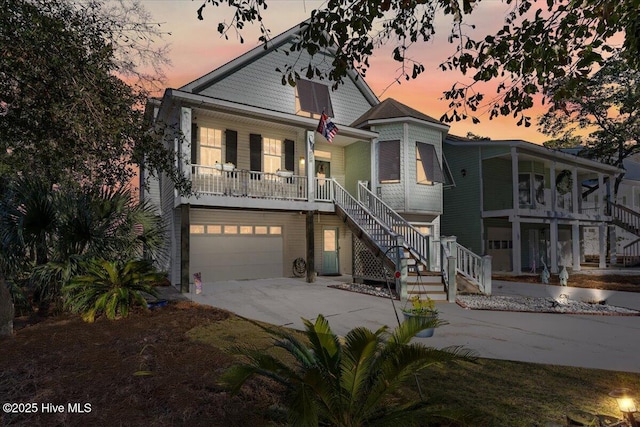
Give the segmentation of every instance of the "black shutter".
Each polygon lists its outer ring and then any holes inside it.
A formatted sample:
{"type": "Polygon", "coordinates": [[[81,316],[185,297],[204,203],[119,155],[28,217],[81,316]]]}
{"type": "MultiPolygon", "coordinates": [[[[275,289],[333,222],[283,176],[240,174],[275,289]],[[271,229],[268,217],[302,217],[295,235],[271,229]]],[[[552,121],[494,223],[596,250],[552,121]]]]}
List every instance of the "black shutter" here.
{"type": "Polygon", "coordinates": [[[225,162],[230,162],[237,166],[237,131],[227,129],[225,135],[225,162]]]}
{"type": "Polygon", "coordinates": [[[198,139],[197,134],[198,136],[198,127],[196,123],[192,123],[191,130],[191,164],[198,164],[198,145],[197,143],[198,139]]]}
{"type": "Polygon", "coordinates": [[[284,139],[285,165],[285,169],[289,171],[295,171],[294,146],[294,141],[292,140],[284,139]]]}
{"type": "Polygon", "coordinates": [[[250,170],[258,172],[262,170],[262,139],[261,135],[257,134],[250,134],[250,170]]]}

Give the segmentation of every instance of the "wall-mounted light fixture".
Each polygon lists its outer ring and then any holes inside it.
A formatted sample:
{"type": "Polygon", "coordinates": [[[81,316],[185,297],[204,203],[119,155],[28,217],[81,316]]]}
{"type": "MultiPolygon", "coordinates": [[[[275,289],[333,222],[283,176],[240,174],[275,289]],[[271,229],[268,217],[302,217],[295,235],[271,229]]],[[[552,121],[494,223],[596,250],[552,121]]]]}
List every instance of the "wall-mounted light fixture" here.
{"type": "Polygon", "coordinates": [[[461,172],[460,170],[462,177],[466,177],[467,173],[466,169],[461,169],[461,172]]]}

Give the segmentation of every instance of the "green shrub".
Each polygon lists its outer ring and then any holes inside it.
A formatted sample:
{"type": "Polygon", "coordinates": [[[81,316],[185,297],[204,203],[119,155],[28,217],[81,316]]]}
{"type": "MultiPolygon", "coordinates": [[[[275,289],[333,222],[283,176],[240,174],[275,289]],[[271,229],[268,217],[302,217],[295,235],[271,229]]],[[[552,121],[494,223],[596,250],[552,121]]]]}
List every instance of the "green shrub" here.
{"type": "Polygon", "coordinates": [[[124,262],[118,261],[109,261],[102,259],[95,259],[86,264],[86,274],[73,277],[62,289],[66,308],[75,313],[80,313],[85,321],[92,322],[99,316],[103,314],[109,319],[123,318],[128,316],[132,308],[140,306],[147,310],[147,304],[143,292],[152,296],[158,296],[154,285],[164,280],[164,275],[157,272],[150,261],[142,260],[143,261],[132,260],[124,262]]]}

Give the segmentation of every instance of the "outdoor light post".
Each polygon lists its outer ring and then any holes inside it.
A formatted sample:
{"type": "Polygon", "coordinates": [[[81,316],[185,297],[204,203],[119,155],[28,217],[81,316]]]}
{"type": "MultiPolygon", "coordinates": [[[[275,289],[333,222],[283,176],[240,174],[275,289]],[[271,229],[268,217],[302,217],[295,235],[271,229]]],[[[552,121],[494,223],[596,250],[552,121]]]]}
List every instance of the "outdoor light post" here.
{"type": "Polygon", "coordinates": [[[619,409],[623,413],[623,417],[629,427],[640,427],[640,426],[634,415],[634,413],[638,412],[634,399],[630,395],[631,390],[626,388],[619,388],[621,389],[616,389],[610,392],[609,396],[616,399],[619,409]]]}

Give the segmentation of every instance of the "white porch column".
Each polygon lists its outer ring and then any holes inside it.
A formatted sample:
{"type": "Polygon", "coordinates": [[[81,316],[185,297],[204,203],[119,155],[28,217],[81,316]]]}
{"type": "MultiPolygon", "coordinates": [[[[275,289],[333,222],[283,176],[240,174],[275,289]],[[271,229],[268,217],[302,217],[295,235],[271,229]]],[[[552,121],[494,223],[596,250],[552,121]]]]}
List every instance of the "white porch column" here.
{"type": "MultiPolygon", "coordinates": [[[[519,174],[518,155],[516,147],[512,147],[511,150],[512,176],[512,198],[513,202],[512,204],[512,208],[514,212],[514,216],[518,216],[519,202],[519,197],[518,176],[519,174]]],[[[513,244],[515,249],[515,238],[513,244]]]]}
{"type": "Polygon", "coordinates": [[[597,214],[602,215],[605,213],[606,202],[605,201],[605,195],[604,180],[604,176],[602,173],[598,173],[598,193],[597,191],[598,199],[598,203],[596,204],[597,214]]]}
{"type": "Polygon", "coordinates": [[[306,164],[307,187],[307,195],[308,201],[315,201],[315,170],[314,147],[315,131],[306,131],[306,159],[305,166],[306,164]]]}
{"type": "MultiPolygon", "coordinates": [[[[376,187],[379,185],[378,176],[377,152],[378,148],[378,138],[374,138],[371,143],[370,160],[370,166],[371,170],[370,180],[371,185],[370,188],[373,193],[377,195],[377,191],[376,187]]],[[[372,127],[371,130],[375,132],[375,127],[372,127]]]]}
{"type": "Polygon", "coordinates": [[[599,226],[599,268],[603,269],[606,268],[606,227],[605,223],[600,223],[599,226]]]}
{"type": "Polygon", "coordinates": [[[192,170],[191,165],[191,150],[190,146],[192,139],[192,112],[191,108],[183,107],[181,108],[180,123],[180,130],[183,136],[183,139],[180,144],[180,149],[182,153],[182,164],[178,165],[179,169],[183,170],[184,174],[187,178],[191,177],[192,170]]]}
{"type": "Polygon", "coordinates": [[[559,272],[558,263],[558,223],[557,218],[552,218],[550,225],[550,272],[556,274],[559,272]]]}
{"type": "Polygon", "coordinates": [[[577,221],[572,224],[572,251],[573,267],[573,271],[580,271],[581,267],[580,262],[581,258],[581,254],[580,247],[581,249],[580,228],[579,224],[577,221]]]}
{"type": "Polygon", "coordinates": [[[515,274],[521,274],[521,245],[522,247],[521,238],[521,226],[519,218],[515,215],[512,220],[512,272],[515,274]]]}
{"type": "Polygon", "coordinates": [[[556,177],[556,164],[554,160],[550,167],[550,179],[551,201],[551,211],[554,212],[557,210],[557,200],[556,177]]]}
{"type": "Polygon", "coordinates": [[[580,212],[579,206],[580,204],[580,200],[578,197],[579,193],[578,189],[580,184],[578,181],[577,168],[573,166],[571,170],[572,174],[572,211],[575,215],[580,212]]]}

